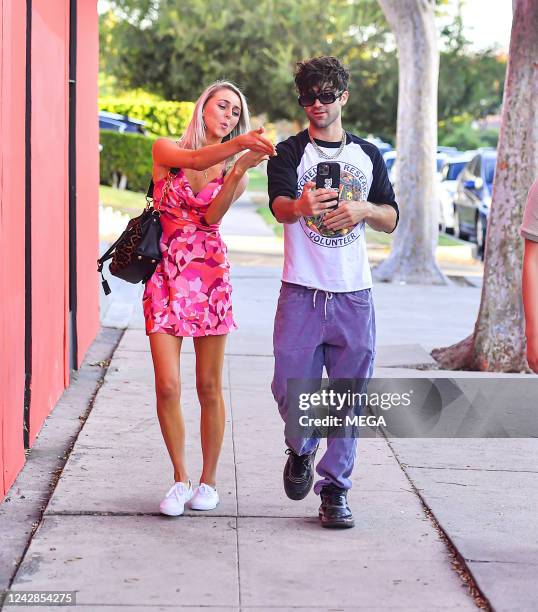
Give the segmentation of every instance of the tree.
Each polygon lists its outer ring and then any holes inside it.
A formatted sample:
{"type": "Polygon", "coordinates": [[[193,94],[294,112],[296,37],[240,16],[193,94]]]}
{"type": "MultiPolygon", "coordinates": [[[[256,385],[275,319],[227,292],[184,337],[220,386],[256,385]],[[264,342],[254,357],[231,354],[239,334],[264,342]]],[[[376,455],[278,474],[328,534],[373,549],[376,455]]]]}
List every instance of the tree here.
{"type": "Polygon", "coordinates": [[[437,94],[439,59],[434,11],[435,0],[379,0],[381,7],[396,38],[399,64],[399,86],[397,128],[398,172],[396,182],[397,199],[402,208],[401,220],[395,234],[391,253],[374,271],[375,278],[382,281],[398,281],[429,284],[445,284],[447,279],[436,263],[435,254],[438,237],[438,206],[436,196],[435,171],[435,156],[437,144],[437,94]]]}
{"type": "MultiPolygon", "coordinates": [[[[387,27],[376,0],[347,1],[336,0],[320,5],[318,0],[193,0],[179,4],[175,0],[115,0],[116,22],[102,15],[102,26],[107,32],[101,39],[110,46],[103,49],[102,57],[108,71],[113,72],[122,87],[147,89],[171,100],[194,100],[204,87],[215,79],[224,78],[234,81],[243,89],[252,108],[257,113],[267,113],[270,119],[302,119],[304,113],[297,104],[293,81],[293,71],[298,60],[315,55],[328,54],[355,61],[381,45],[387,27]],[[113,35],[109,34],[113,23],[113,35]]],[[[359,82],[361,96],[355,99],[362,100],[363,82],[359,82]]]]}
{"type": "MultiPolygon", "coordinates": [[[[349,68],[351,75],[351,99],[345,109],[344,120],[347,128],[361,135],[374,134],[394,143],[398,96],[398,61],[396,53],[387,41],[388,25],[376,0],[332,0],[321,8],[318,0],[190,0],[179,5],[176,0],[113,0],[114,10],[100,16],[101,48],[101,70],[116,77],[118,85],[123,89],[142,88],[173,100],[194,100],[205,84],[222,77],[236,81],[245,92],[254,114],[266,113],[269,119],[302,120],[303,115],[295,100],[293,69],[297,60],[319,54],[331,54],[339,56],[349,68]]],[[[439,120],[468,113],[476,119],[500,108],[505,65],[493,50],[474,55],[468,50],[460,17],[452,24],[442,27],[440,34],[444,48],[440,59],[439,120]]],[[[437,9],[441,14],[446,0],[438,0],[437,9]]]]}
{"type": "Polygon", "coordinates": [[[454,345],[432,351],[432,356],[446,369],[465,369],[485,371],[519,372],[526,369],[524,322],[521,294],[521,279],[523,244],[518,232],[521,222],[526,195],[538,172],[538,72],[536,62],[538,55],[538,0],[514,0],[514,9],[497,160],[492,201],[487,230],[483,287],[478,315],[473,334],[454,345]]]}
{"type": "Polygon", "coordinates": [[[467,114],[474,119],[496,113],[501,106],[506,65],[504,54],[490,48],[478,53],[470,50],[470,43],[465,34],[462,13],[462,0],[458,0],[456,14],[453,21],[444,26],[440,33],[440,41],[443,48],[440,62],[438,95],[439,99],[438,110],[439,121],[467,114]]]}

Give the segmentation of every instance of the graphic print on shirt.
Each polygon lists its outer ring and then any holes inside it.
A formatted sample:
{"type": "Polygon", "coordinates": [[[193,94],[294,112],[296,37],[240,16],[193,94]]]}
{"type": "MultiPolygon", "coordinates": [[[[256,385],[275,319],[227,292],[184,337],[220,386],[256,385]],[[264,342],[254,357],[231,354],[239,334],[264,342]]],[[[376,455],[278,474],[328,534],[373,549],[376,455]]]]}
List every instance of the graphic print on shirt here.
{"type": "MultiPolygon", "coordinates": [[[[334,248],[345,246],[353,242],[359,238],[364,229],[364,222],[360,222],[353,227],[334,230],[327,228],[323,222],[324,214],[300,218],[299,222],[306,235],[312,243],[325,247],[334,248]]],[[[350,163],[340,163],[341,167],[340,175],[339,202],[355,200],[354,201],[366,200],[368,195],[368,180],[363,171],[350,163]]],[[[298,180],[297,198],[301,196],[305,183],[316,180],[317,164],[308,169],[298,180]]]]}

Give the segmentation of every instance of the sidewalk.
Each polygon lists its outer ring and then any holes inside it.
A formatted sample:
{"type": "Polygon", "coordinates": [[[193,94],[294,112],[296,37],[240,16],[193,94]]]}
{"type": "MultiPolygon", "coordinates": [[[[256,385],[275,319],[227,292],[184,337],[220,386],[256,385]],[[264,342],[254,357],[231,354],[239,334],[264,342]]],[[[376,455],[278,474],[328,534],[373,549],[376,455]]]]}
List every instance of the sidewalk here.
{"type": "MultiPolygon", "coordinates": [[[[272,327],[281,269],[270,265],[233,265],[236,254],[228,241],[233,268],[234,310],[240,329],[229,336],[225,362],[225,393],[228,417],[219,475],[220,507],[204,514],[191,511],[175,519],[159,515],[158,503],[172,482],[172,471],[155,414],[152,365],[139,301],[134,304],[128,327],[112,358],[108,371],[13,583],[13,590],[77,590],[77,604],[88,610],[157,610],[174,609],[316,611],[341,610],[474,610],[481,601],[479,590],[465,586],[474,580],[494,610],[536,610],[538,551],[536,508],[538,499],[538,445],[535,439],[361,439],[349,500],[356,518],[356,528],[338,532],[320,529],[317,518],[318,498],[311,493],[302,503],[289,501],[282,490],[282,469],[285,461],[282,424],[269,389],[272,373],[272,327]]],[[[454,376],[453,372],[413,370],[413,366],[428,367],[430,349],[460,340],[472,330],[481,290],[475,286],[425,287],[379,284],[373,289],[379,335],[375,376],[454,376]]],[[[187,428],[187,456],[194,481],[201,471],[192,341],[186,339],[182,355],[182,402],[187,428]]],[[[240,215],[230,212],[223,233],[256,226],[247,205],[240,215]]]]}

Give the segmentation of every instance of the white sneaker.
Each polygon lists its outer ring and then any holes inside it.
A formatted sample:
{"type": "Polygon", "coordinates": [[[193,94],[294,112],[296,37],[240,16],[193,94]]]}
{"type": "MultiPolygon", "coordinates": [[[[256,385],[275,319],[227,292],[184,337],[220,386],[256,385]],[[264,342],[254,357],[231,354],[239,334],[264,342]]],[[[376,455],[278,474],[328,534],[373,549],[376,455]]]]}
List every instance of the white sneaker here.
{"type": "Polygon", "coordinates": [[[183,482],[175,482],[174,484],[169,490],[165,497],[160,504],[160,509],[161,513],[171,516],[178,516],[183,514],[185,503],[191,499],[193,495],[193,490],[190,480],[188,488],[183,482]]]}
{"type": "Polygon", "coordinates": [[[196,488],[194,494],[188,504],[191,509],[196,510],[210,510],[216,508],[219,502],[219,496],[216,489],[204,483],[200,483],[200,485],[196,488]]]}

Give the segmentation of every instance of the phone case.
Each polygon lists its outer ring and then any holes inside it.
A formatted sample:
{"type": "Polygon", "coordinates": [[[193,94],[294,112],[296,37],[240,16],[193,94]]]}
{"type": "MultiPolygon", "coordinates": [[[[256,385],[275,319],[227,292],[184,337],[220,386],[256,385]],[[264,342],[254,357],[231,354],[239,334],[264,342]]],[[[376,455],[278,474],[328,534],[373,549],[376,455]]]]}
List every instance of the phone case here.
{"type": "MultiPolygon", "coordinates": [[[[335,200],[338,201],[340,186],[340,164],[336,162],[321,162],[317,164],[316,173],[316,188],[329,189],[336,189],[335,200]]],[[[337,202],[332,208],[333,209],[337,208],[338,204],[337,202]]]]}

